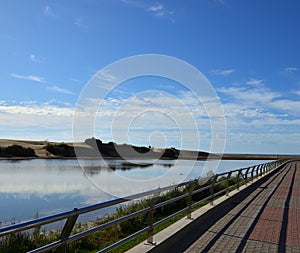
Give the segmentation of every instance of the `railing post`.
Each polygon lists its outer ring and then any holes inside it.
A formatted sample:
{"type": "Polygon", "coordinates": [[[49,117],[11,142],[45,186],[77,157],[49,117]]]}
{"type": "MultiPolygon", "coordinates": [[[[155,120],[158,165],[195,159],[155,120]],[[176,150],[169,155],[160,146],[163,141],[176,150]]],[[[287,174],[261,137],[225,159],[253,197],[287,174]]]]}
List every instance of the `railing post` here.
{"type": "Polygon", "coordinates": [[[248,175],[250,168],[249,166],[246,170],[245,175],[245,185],[247,185],[248,181],[248,175]]]}
{"type": "Polygon", "coordinates": [[[232,171],[230,171],[227,176],[226,181],[226,196],[229,196],[229,182],[231,177],[232,171]]]}
{"type": "Polygon", "coordinates": [[[154,238],[153,217],[155,209],[154,208],[160,194],[161,192],[159,187],[156,193],[155,191],[154,195],[153,193],[153,197],[150,201],[150,209],[148,215],[148,225],[149,227],[148,232],[147,243],[152,244],[150,245],[155,245],[154,238]]]}
{"type": "Polygon", "coordinates": [[[242,174],[242,170],[241,168],[238,172],[237,177],[237,190],[239,190],[240,186],[240,175],[242,174]]]}
{"type": "Polygon", "coordinates": [[[218,174],[217,174],[211,178],[211,182],[210,193],[210,204],[213,205],[214,195],[214,186],[218,176],[218,174]]]}
{"type": "Polygon", "coordinates": [[[264,165],[260,167],[260,177],[262,177],[264,168],[266,168],[267,164],[264,164],[264,165]]]}
{"type": "Polygon", "coordinates": [[[266,172],[270,170],[270,167],[271,169],[274,163],[271,164],[269,164],[264,168],[263,173],[264,174],[268,173],[266,172]]]}
{"type": "MultiPolygon", "coordinates": [[[[79,215],[77,214],[70,216],[67,220],[64,226],[60,236],[59,239],[62,241],[67,240],[70,235],[76,223],[77,219],[79,215]]],[[[66,243],[61,246],[57,248],[55,252],[58,253],[63,253],[67,252],[67,245],[66,243]]],[[[75,208],[74,209],[75,214],[78,209],[76,208],[75,208]]]]}
{"type": "Polygon", "coordinates": [[[189,186],[188,191],[187,203],[188,207],[187,216],[188,219],[192,219],[192,201],[193,203],[192,199],[192,195],[193,191],[196,187],[197,183],[197,179],[194,183],[193,181],[189,186]]]}
{"type": "Polygon", "coordinates": [[[254,179],[254,173],[256,166],[254,166],[252,167],[251,176],[251,181],[255,180],[254,179]]]}
{"type": "Polygon", "coordinates": [[[259,168],[264,165],[258,165],[256,169],[256,176],[258,179],[259,175],[259,168]]]}

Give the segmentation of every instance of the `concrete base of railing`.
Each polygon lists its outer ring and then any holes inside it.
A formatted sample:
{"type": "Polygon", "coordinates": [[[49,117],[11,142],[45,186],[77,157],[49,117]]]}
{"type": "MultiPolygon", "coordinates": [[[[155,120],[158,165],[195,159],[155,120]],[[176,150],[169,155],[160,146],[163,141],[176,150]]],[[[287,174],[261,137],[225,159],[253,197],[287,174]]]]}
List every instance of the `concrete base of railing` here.
{"type": "Polygon", "coordinates": [[[152,252],[156,253],[165,252],[179,253],[182,252],[202,235],[211,226],[228,212],[234,208],[235,204],[241,202],[260,185],[281,169],[283,164],[276,169],[267,174],[262,177],[256,178],[254,181],[250,182],[246,185],[241,186],[239,190],[234,190],[229,193],[229,197],[225,195],[215,200],[213,205],[208,204],[193,212],[192,215],[192,219],[184,218],[180,220],[158,233],[154,235],[155,244],[150,244],[146,242],[141,243],[128,251],[128,253],[133,253],[152,252]]]}

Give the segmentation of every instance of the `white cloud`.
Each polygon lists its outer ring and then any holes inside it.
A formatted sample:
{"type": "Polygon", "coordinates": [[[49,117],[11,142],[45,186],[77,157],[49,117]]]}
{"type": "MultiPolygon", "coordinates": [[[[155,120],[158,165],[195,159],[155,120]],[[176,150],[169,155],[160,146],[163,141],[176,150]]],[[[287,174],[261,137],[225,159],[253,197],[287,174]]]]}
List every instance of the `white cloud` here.
{"type": "Polygon", "coordinates": [[[150,13],[154,16],[159,17],[165,17],[169,18],[173,23],[174,21],[175,20],[171,17],[174,13],[174,11],[169,10],[161,3],[157,2],[156,4],[152,5],[142,1],[130,0],[122,0],[120,1],[126,4],[135,8],[141,9],[150,13]]]}
{"type": "Polygon", "coordinates": [[[289,73],[295,72],[299,70],[298,69],[297,67],[287,67],[283,69],[284,72],[289,73]]]}
{"type": "Polygon", "coordinates": [[[86,30],[88,27],[83,21],[81,17],[78,17],[74,23],[74,25],[81,29],[86,30]]]}
{"type": "Polygon", "coordinates": [[[66,94],[74,95],[74,93],[66,89],[61,88],[57,86],[48,86],[47,89],[58,92],[66,94]]]}
{"type": "Polygon", "coordinates": [[[82,81],[78,80],[80,79],[74,78],[69,78],[70,81],[77,83],[82,83],[82,81]]]}
{"type": "Polygon", "coordinates": [[[227,76],[232,74],[236,71],[233,69],[223,69],[225,70],[219,69],[214,70],[210,71],[212,74],[222,76],[227,76]]]}
{"type": "Polygon", "coordinates": [[[222,93],[223,93],[232,98],[234,102],[237,106],[257,108],[260,107],[266,110],[271,110],[269,111],[275,110],[280,113],[281,116],[283,112],[284,113],[295,116],[300,116],[300,101],[296,100],[288,99],[284,99],[280,93],[274,92],[267,88],[263,87],[257,87],[249,89],[244,87],[232,87],[226,88],[224,87],[217,90],[222,93]]]}
{"type": "Polygon", "coordinates": [[[43,63],[44,61],[44,59],[38,57],[34,54],[30,54],[29,58],[30,58],[31,61],[38,63],[43,63]]]}
{"type": "Polygon", "coordinates": [[[275,109],[286,112],[287,113],[291,115],[298,116],[300,116],[300,101],[295,101],[288,99],[279,99],[281,100],[276,100],[271,103],[270,106],[275,109]]]}
{"type": "Polygon", "coordinates": [[[4,104],[0,105],[0,123],[1,121],[0,130],[0,138],[23,139],[25,138],[30,139],[38,139],[43,140],[47,138],[51,140],[72,141],[72,124],[74,112],[74,108],[70,106],[58,106],[58,102],[56,106],[53,102],[40,104],[33,101],[25,101],[17,103],[13,103],[7,100],[4,104]]]}
{"type": "Polygon", "coordinates": [[[258,86],[263,85],[264,81],[265,80],[260,79],[256,79],[252,78],[250,80],[245,83],[249,85],[258,86]]]}
{"type": "Polygon", "coordinates": [[[15,78],[20,79],[26,80],[33,81],[40,83],[45,83],[45,84],[47,83],[45,79],[42,77],[37,76],[29,75],[26,76],[13,73],[10,74],[10,75],[15,78]]]}
{"type": "Polygon", "coordinates": [[[101,71],[97,73],[96,80],[100,82],[101,83],[100,81],[102,81],[110,83],[114,83],[118,82],[119,78],[116,76],[115,76],[108,72],[110,71],[101,70],[101,71]]]}
{"type": "MultiPolygon", "coordinates": [[[[220,112],[212,110],[218,102],[217,98],[201,98],[200,102],[192,93],[183,91],[174,95],[161,92],[153,92],[147,91],[128,98],[110,97],[104,100],[90,99],[77,108],[77,122],[82,130],[78,140],[83,140],[93,135],[108,141],[113,139],[120,143],[127,142],[122,140],[130,135],[130,143],[141,145],[146,145],[152,132],[159,131],[167,138],[167,146],[173,146],[180,147],[184,135],[185,148],[193,148],[196,140],[193,123],[197,127],[201,142],[201,148],[209,151],[211,131],[210,120],[218,117],[220,112]],[[85,128],[90,129],[91,116],[93,122],[94,132],[86,132],[85,128]],[[206,108],[212,108],[209,112],[206,108]]],[[[227,151],[234,152],[255,152],[255,145],[260,144],[258,152],[268,153],[273,152],[292,153],[298,142],[300,134],[300,100],[285,99],[277,92],[262,86],[248,86],[244,87],[224,87],[217,90],[228,99],[223,102],[224,113],[227,119],[227,151]],[[287,145],[283,146],[277,145],[283,141],[291,144],[291,148],[287,145]]],[[[41,138],[57,139],[57,133],[61,138],[70,139],[72,132],[72,123],[74,112],[73,106],[61,105],[54,101],[39,105],[34,101],[27,101],[17,104],[8,105],[5,101],[0,101],[0,121],[2,126],[9,130],[30,128],[27,136],[37,136],[41,138]],[[49,134],[49,130],[55,130],[55,132],[49,134]],[[42,133],[35,130],[42,129],[42,133]],[[44,132],[46,136],[42,137],[44,132]]]]}
{"type": "Polygon", "coordinates": [[[162,11],[164,9],[163,4],[159,4],[152,6],[147,10],[155,12],[160,11],[162,11]]]}
{"type": "MultiPolygon", "coordinates": [[[[57,116],[72,117],[74,113],[74,109],[73,108],[61,107],[46,105],[38,105],[34,102],[26,103],[27,102],[23,102],[19,104],[21,105],[0,105],[0,112],[3,117],[3,114],[12,115],[21,114],[25,115],[46,116],[57,116]]],[[[15,120],[18,121],[18,119],[15,120]]]]}
{"type": "MultiPolygon", "coordinates": [[[[300,122],[300,101],[291,99],[287,99],[282,95],[263,86],[256,85],[251,87],[224,87],[218,90],[225,95],[227,99],[223,101],[223,106],[227,120],[227,150],[231,152],[237,152],[237,150],[243,150],[243,152],[282,153],[299,153],[298,145],[300,132],[299,128],[300,122]]],[[[253,82],[256,84],[261,82],[253,82]]]]}
{"type": "Polygon", "coordinates": [[[53,14],[52,8],[48,5],[47,5],[43,7],[43,14],[46,16],[52,16],[53,14]]]}
{"type": "MultiPolygon", "coordinates": [[[[19,79],[32,81],[45,84],[51,84],[45,80],[45,78],[37,76],[30,75],[24,76],[26,75],[22,75],[11,73],[10,75],[15,78],[19,79]]],[[[53,85],[54,86],[46,86],[47,89],[50,90],[66,94],[74,95],[74,93],[73,92],[66,89],[61,88],[57,86],[53,85]]]]}
{"type": "Polygon", "coordinates": [[[300,96],[300,90],[296,90],[291,92],[294,94],[300,96]]]}
{"type": "Polygon", "coordinates": [[[166,12],[164,8],[163,4],[159,3],[155,5],[149,7],[148,10],[149,11],[153,13],[153,15],[158,16],[163,16],[167,13],[166,12]]]}
{"type": "Polygon", "coordinates": [[[266,105],[272,101],[272,100],[281,96],[279,93],[273,92],[270,90],[266,88],[262,87],[257,87],[249,89],[244,87],[222,87],[224,88],[219,88],[218,91],[231,97],[235,99],[238,103],[255,105],[258,103],[266,105]]]}

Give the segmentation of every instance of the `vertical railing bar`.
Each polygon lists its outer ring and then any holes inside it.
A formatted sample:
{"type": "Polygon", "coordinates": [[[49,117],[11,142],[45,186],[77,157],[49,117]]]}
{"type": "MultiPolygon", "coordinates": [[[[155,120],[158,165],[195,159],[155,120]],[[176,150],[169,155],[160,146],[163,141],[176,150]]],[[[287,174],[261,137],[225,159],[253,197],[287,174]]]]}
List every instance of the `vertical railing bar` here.
{"type": "Polygon", "coordinates": [[[153,225],[154,221],[153,218],[155,209],[155,205],[161,192],[159,189],[161,188],[158,188],[158,190],[155,194],[154,192],[152,199],[150,199],[150,209],[148,215],[148,226],[149,226],[147,239],[147,243],[153,245],[157,244],[154,241],[154,229],[153,225]]]}
{"type": "MultiPolygon", "coordinates": [[[[71,216],[66,220],[66,221],[60,236],[59,238],[62,242],[63,241],[67,239],[68,239],[76,223],[77,219],[79,215],[79,214],[71,216]]],[[[59,253],[63,253],[67,252],[66,245],[67,247],[66,243],[57,248],[56,252],[59,253]]],[[[75,208],[74,209],[75,212],[79,209],[75,208]]]]}
{"type": "Polygon", "coordinates": [[[187,214],[187,219],[192,219],[192,208],[193,200],[192,198],[193,192],[197,185],[197,180],[195,180],[195,181],[191,183],[188,187],[189,187],[188,191],[187,202],[188,207],[187,214]]]}
{"type": "Polygon", "coordinates": [[[245,175],[245,185],[247,185],[248,181],[248,175],[250,168],[249,166],[246,170],[245,175]]]}
{"type": "Polygon", "coordinates": [[[217,175],[211,177],[212,182],[211,183],[210,193],[211,201],[210,199],[210,204],[213,205],[214,195],[214,186],[216,181],[218,177],[218,174],[215,174],[217,175]]]}
{"type": "Polygon", "coordinates": [[[241,168],[238,172],[237,177],[237,190],[241,189],[240,188],[240,175],[242,174],[242,170],[241,168]]]}
{"type": "Polygon", "coordinates": [[[261,165],[258,165],[256,169],[256,177],[258,178],[259,177],[259,173],[258,172],[261,165]]]}
{"type": "Polygon", "coordinates": [[[251,176],[251,181],[255,180],[254,179],[254,173],[256,166],[254,166],[252,167],[251,176]]]}
{"type": "Polygon", "coordinates": [[[230,171],[227,176],[226,183],[226,188],[227,186],[226,191],[226,196],[229,196],[229,184],[230,186],[229,182],[231,178],[232,172],[233,171],[230,171]]]}
{"type": "Polygon", "coordinates": [[[261,165],[260,172],[260,177],[262,177],[264,168],[266,168],[266,165],[262,166],[261,165]]]}

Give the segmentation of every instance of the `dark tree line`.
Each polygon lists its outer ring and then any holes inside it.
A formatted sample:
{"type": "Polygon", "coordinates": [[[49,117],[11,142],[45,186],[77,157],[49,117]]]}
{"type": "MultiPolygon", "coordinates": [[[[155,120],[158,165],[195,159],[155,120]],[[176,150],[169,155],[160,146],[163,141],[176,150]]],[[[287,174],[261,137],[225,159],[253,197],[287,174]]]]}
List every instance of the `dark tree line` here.
{"type": "Polygon", "coordinates": [[[70,146],[66,144],[62,143],[63,144],[49,144],[46,146],[46,150],[50,153],[57,156],[68,157],[74,157],[76,156],[75,152],[74,147],[70,146]]]}
{"type": "Polygon", "coordinates": [[[0,147],[0,157],[34,157],[36,156],[35,151],[31,148],[26,148],[19,145],[10,145],[12,146],[4,147],[0,147]]]}

